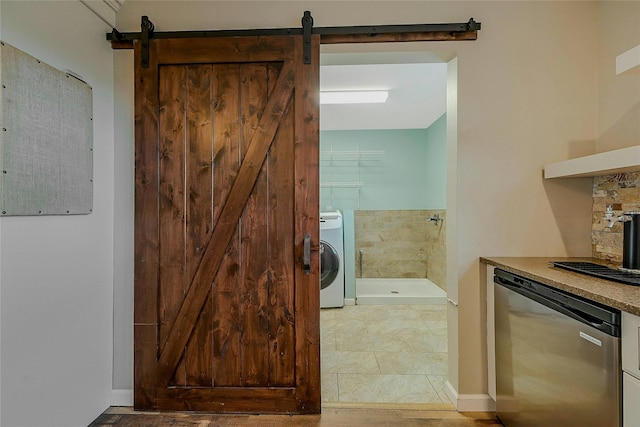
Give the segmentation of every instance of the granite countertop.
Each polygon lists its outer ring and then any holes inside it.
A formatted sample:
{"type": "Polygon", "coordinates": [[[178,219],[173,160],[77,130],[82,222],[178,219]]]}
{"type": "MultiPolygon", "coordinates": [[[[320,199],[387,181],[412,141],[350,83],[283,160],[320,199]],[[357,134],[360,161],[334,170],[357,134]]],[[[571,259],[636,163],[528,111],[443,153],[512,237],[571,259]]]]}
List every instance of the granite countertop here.
{"type": "Polygon", "coordinates": [[[551,261],[585,261],[606,264],[602,261],[589,258],[535,257],[481,257],[480,261],[504,270],[542,283],[624,311],[640,316],[640,287],[602,279],[552,266],[551,261]]]}

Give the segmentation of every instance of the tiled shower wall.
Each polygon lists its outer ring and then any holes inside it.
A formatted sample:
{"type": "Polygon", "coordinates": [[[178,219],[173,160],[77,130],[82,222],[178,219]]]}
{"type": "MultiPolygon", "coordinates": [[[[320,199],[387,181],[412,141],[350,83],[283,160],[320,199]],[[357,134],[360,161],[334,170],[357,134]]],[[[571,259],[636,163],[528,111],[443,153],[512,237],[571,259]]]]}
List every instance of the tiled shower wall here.
{"type": "Polygon", "coordinates": [[[446,210],[360,210],[355,212],[355,255],[356,277],[379,278],[427,278],[442,288],[446,290],[446,210]],[[436,214],[445,220],[436,224],[428,219],[436,214]],[[362,269],[360,269],[360,251],[362,251],[362,269]]]}
{"type": "Polygon", "coordinates": [[[623,232],[623,224],[618,222],[611,228],[607,227],[608,223],[604,218],[606,206],[610,204],[614,208],[614,213],[618,216],[627,211],[640,211],[640,172],[608,175],[594,178],[593,184],[592,235],[592,257],[622,264],[623,232]]]}

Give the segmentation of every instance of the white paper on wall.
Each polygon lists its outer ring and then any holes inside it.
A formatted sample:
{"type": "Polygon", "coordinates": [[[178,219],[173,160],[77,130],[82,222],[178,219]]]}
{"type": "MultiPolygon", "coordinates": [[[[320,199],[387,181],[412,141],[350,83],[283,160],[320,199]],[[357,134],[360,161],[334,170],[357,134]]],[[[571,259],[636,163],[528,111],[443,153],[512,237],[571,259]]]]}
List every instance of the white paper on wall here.
{"type": "Polygon", "coordinates": [[[91,213],[93,200],[93,157],[92,88],[84,82],[69,74],[54,68],[23,52],[0,41],[1,121],[2,131],[0,137],[0,211],[2,216],[21,215],[59,215],[91,213]]]}

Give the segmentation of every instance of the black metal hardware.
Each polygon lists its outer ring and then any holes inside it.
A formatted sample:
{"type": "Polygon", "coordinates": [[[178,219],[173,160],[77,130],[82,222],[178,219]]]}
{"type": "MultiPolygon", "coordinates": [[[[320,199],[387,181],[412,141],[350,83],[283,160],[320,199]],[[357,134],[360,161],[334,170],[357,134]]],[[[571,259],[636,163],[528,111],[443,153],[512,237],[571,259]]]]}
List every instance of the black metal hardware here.
{"type": "Polygon", "coordinates": [[[142,46],[141,55],[141,64],[142,68],[149,68],[149,40],[153,33],[154,27],[153,23],[149,20],[148,16],[142,16],[141,21],[141,40],[142,46]]]}
{"type": "Polygon", "coordinates": [[[476,22],[472,17],[468,22],[464,23],[430,24],[409,24],[391,25],[369,26],[333,27],[319,27],[313,29],[313,34],[328,35],[363,34],[373,35],[380,34],[396,33],[417,32],[449,32],[453,33],[458,32],[476,31],[481,29],[481,23],[476,22]]]}
{"type": "Polygon", "coordinates": [[[111,38],[111,40],[120,41],[121,39],[122,41],[124,36],[115,28],[113,28],[111,34],[110,32],[111,38]]]}
{"type": "MultiPolygon", "coordinates": [[[[311,34],[322,35],[375,34],[417,32],[446,32],[455,33],[481,30],[481,23],[477,22],[472,17],[468,22],[462,23],[430,24],[411,24],[368,26],[311,27],[311,34]]],[[[303,35],[303,28],[268,28],[266,29],[226,30],[198,30],[154,32],[151,37],[155,39],[196,38],[219,37],[252,36],[303,35]]],[[[139,32],[117,32],[117,38],[112,31],[106,34],[106,40],[111,41],[131,41],[141,39],[143,34],[139,32]]]]}
{"type": "Polygon", "coordinates": [[[311,40],[313,21],[310,11],[305,11],[302,19],[303,35],[303,58],[304,64],[311,64],[311,40]]]}
{"type": "Polygon", "coordinates": [[[303,259],[304,273],[307,275],[309,275],[311,271],[310,250],[311,241],[311,237],[309,233],[307,233],[304,237],[303,259]]]}
{"type": "Polygon", "coordinates": [[[309,11],[305,11],[302,20],[302,28],[280,28],[236,30],[206,30],[154,32],[154,26],[147,16],[142,16],[141,32],[122,33],[115,29],[106,35],[107,41],[126,42],[131,42],[135,40],[142,40],[142,68],[148,68],[149,39],[203,38],[218,37],[263,36],[298,35],[304,35],[304,63],[311,63],[311,35],[357,35],[366,34],[371,35],[397,33],[422,33],[437,32],[460,33],[480,30],[482,25],[471,17],[467,23],[412,24],[369,26],[313,27],[313,19],[309,11]]]}

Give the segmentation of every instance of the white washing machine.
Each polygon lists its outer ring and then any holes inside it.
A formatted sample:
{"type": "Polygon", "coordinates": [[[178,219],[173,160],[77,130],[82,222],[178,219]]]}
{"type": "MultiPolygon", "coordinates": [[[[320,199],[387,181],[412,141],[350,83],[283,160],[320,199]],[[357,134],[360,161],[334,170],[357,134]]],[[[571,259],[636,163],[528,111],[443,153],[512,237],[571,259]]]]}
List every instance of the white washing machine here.
{"type": "Polygon", "coordinates": [[[338,211],[322,212],[320,216],[320,257],[321,277],[320,304],[321,308],[340,307],[344,306],[345,281],[344,276],[344,254],[343,231],[343,221],[342,214],[338,211]]]}

